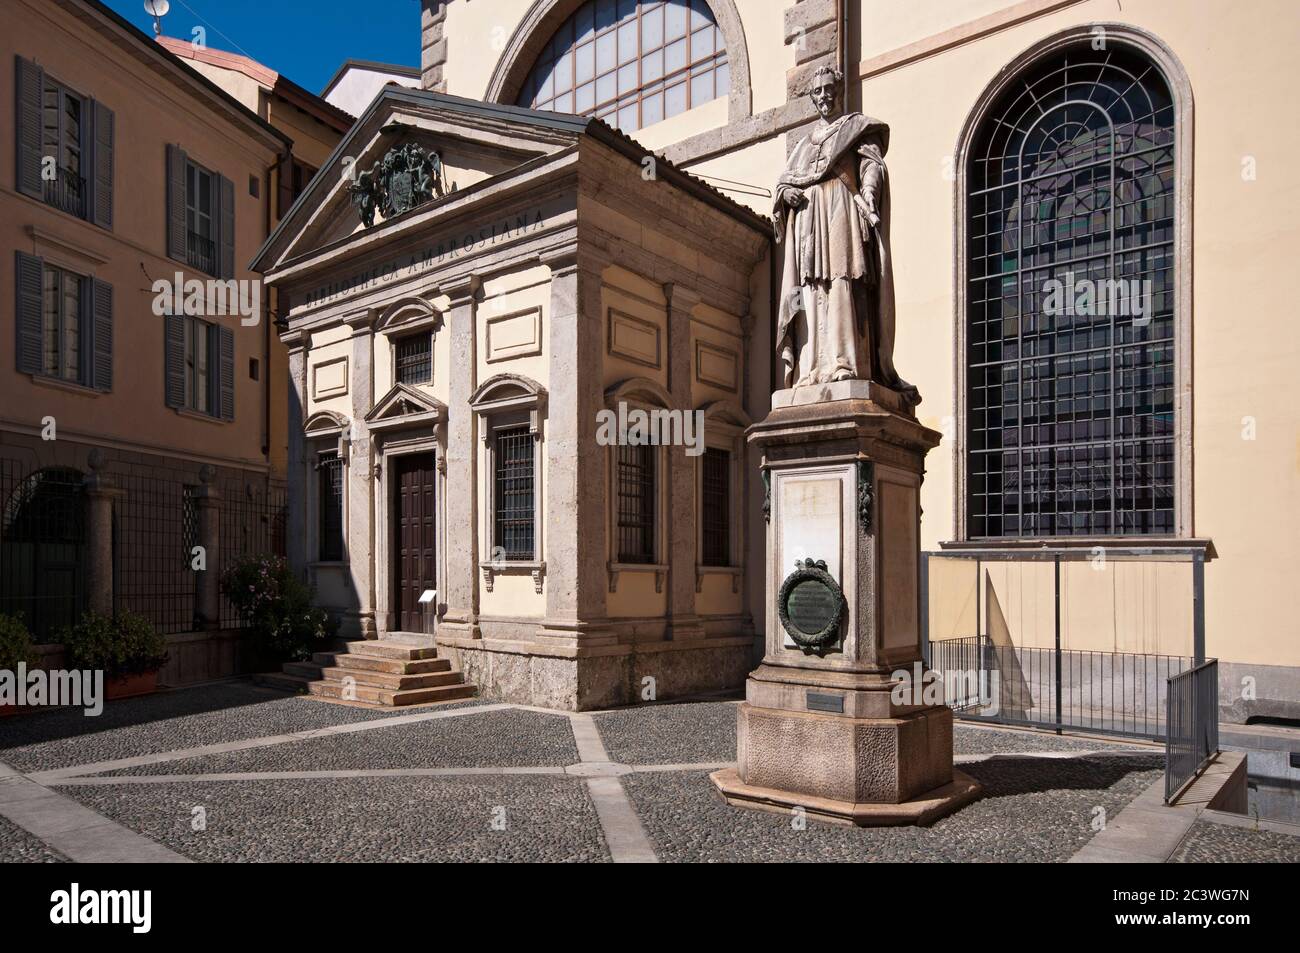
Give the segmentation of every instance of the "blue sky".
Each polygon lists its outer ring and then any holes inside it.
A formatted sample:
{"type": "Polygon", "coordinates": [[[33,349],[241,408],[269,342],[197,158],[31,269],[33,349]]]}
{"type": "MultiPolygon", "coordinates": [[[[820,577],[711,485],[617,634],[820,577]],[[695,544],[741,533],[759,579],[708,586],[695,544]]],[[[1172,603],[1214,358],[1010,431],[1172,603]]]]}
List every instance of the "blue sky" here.
{"type": "MultiPolygon", "coordinates": [[[[420,57],[420,0],[170,0],[170,12],[162,19],[164,35],[189,39],[195,25],[206,28],[208,47],[246,54],[313,92],[319,93],[345,59],[352,58],[418,66],[420,57]]],[[[101,0],[114,11],[151,36],[153,18],[145,12],[143,0],[101,0]]]]}

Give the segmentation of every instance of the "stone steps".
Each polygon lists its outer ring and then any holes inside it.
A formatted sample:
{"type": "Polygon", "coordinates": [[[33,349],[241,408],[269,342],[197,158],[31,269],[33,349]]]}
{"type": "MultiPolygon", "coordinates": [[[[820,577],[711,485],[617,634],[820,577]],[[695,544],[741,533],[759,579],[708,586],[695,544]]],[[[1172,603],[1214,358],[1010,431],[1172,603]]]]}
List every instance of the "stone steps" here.
{"type": "Polygon", "coordinates": [[[314,653],[311,661],[285,663],[281,672],[254,676],[257,684],[292,692],[393,707],[473,697],[478,687],[464,681],[463,673],[452,670],[451,660],[438,658],[436,647],[408,638],[398,640],[368,640],[347,642],[335,651],[314,653]]]}
{"type": "Polygon", "coordinates": [[[343,682],[350,678],[355,685],[398,690],[415,689],[457,684],[463,683],[463,675],[458,672],[448,671],[417,674],[399,674],[361,670],[352,670],[339,667],[328,667],[320,670],[324,680],[332,682],[343,682]]]}
{"type": "Polygon", "coordinates": [[[366,702],[387,707],[397,707],[473,697],[477,691],[477,687],[471,684],[461,684],[404,690],[394,690],[354,684],[350,690],[341,682],[323,680],[307,682],[308,692],[313,695],[351,701],[366,702]]]}

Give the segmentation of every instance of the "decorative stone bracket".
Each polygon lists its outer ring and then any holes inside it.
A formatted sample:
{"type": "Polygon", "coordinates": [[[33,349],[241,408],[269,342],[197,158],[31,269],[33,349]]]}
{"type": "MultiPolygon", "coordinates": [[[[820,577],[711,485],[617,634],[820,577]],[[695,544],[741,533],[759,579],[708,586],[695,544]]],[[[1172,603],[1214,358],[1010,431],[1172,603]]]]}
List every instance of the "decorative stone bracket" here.
{"type": "Polygon", "coordinates": [[[526,571],[532,578],[535,593],[539,594],[543,593],[546,563],[544,561],[533,563],[512,563],[494,564],[490,562],[481,563],[480,567],[487,592],[494,591],[494,582],[495,576],[505,573],[518,573],[526,571]]]}
{"type": "Polygon", "coordinates": [[[669,570],[668,564],[608,563],[607,570],[609,575],[608,590],[611,594],[617,591],[620,574],[630,572],[655,572],[655,593],[662,593],[669,570]]]}

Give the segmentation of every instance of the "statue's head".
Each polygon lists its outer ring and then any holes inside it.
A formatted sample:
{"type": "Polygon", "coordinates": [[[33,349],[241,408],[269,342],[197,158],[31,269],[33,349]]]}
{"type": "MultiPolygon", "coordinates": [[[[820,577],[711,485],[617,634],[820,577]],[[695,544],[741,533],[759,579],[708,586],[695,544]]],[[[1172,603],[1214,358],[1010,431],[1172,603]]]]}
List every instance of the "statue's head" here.
{"type": "Polygon", "coordinates": [[[823,120],[829,120],[835,117],[837,110],[837,104],[843,81],[843,73],[832,66],[822,66],[813,75],[809,95],[823,120]]]}

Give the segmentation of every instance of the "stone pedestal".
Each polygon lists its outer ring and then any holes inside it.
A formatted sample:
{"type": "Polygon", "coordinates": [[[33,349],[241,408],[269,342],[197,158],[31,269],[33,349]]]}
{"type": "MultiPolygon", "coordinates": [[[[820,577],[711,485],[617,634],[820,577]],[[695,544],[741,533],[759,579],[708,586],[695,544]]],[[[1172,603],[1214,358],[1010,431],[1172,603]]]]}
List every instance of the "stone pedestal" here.
{"type": "Polygon", "coordinates": [[[898,393],[864,380],[777,391],[769,416],[748,430],[748,440],[761,450],[767,486],[767,640],[764,661],[747,679],[746,701],[738,710],[738,768],[716,772],[712,779],[730,804],[784,812],[797,807],[819,819],[862,825],[929,823],[978,797],[979,785],[952,767],[952,711],[922,701],[921,689],[900,676],[921,659],[919,612],[919,494],[926,452],[938,444],[940,435],[922,426],[898,393]],[[843,591],[838,610],[821,635],[805,631],[826,612],[836,588],[843,591]]]}

